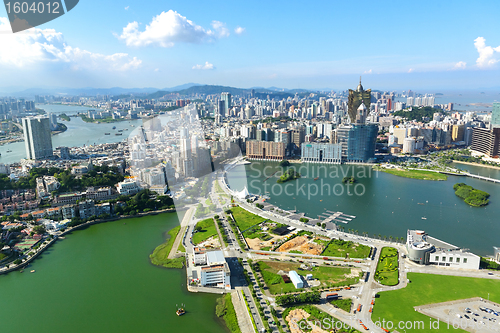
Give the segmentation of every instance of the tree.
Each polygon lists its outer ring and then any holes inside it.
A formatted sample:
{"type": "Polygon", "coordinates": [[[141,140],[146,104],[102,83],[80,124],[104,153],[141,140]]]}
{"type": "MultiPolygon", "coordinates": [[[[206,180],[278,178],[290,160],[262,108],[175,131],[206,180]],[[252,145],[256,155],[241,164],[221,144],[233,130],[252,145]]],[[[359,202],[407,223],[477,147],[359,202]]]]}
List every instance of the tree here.
{"type": "Polygon", "coordinates": [[[45,226],[41,225],[38,225],[34,227],[33,230],[36,234],[42,235],[46,233],[46,229],[45,226]]]}

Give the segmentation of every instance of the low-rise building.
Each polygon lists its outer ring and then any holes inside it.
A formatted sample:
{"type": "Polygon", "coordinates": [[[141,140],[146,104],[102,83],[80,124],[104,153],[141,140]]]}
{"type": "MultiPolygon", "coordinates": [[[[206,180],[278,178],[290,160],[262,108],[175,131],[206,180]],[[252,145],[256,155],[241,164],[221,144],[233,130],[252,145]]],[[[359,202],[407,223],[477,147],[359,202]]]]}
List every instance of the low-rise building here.
{"type": "Polygon", "coordinates": [[[133,180],[126,180],[117,184],[117,190],[120,194],[125,195],[130,195],[138,193],[141,189],[141,188],[137,182],[133,180]]]}
{"type": "Polygon", "coordinates": [[[295,271],[290,271],[289,274],[289,276],[291,280],[295,287],[295,288],[299,289],[304,287],[303,281],[299,274],[295,271]]]}
{"type": "Polygon", "coordinates": [[[430,264],[447,267],[474,269],[479,269],[480,263],[480,257],[463,249],[430,236],[421,230],[408,230],[407,235],[407,242],[408,258],[413,261],[419,264],[426,265],[430,264]]]}

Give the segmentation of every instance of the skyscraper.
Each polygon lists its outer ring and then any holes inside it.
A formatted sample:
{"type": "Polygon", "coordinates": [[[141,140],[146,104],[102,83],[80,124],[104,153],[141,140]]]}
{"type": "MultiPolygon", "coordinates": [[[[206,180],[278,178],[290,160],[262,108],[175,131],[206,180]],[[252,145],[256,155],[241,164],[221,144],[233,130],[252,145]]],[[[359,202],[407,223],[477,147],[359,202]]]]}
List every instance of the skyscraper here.
{"type": "Polygon", "coordinates": [[[49,118],[36,116],[38,117],[28,117],[22,119],[25,143],[27,159],[35,159],[33,160],[41,159],[53,156],[53,151],[51,138],[50,123],[49,118]]]}
{"type": "Polygon", "coordinates": [[[221,95],[221,100],[224,101],[224,113],[221,112],[221,115],[224,116],[229,116],[229,110],[231,109],[232,105],[231,94],[228,92],[223,92],[221,95]]]}
{"type": "Polygon", "coordinates": [[[354,123],[356,119],[358,107],[363,103],[364,103],[367,110],[370,110],[371,98],[371,88],[365,91],[361,83],[361,77],[360,82],[356,90],[349,89],[348,104],[348,112],[349,118],[351,123],[354,123]]]}
{"type": "Polygon", "coordinates": [[[495,102],[494,104],[493,102],[492,116],[491,120],[492,128],[500,128],[500,102],[495,102]]]}

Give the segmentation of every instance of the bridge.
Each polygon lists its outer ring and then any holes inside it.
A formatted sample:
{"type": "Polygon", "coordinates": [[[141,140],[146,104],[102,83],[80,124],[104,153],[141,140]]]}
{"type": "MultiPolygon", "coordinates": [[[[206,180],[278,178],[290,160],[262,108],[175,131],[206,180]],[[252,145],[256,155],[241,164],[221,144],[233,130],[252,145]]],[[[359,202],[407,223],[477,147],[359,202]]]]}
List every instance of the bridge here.
{"type": "Polygon", "coordinates": [[[478,175],[469,173],[466,173],[467,176],[470,177],[483,180],[490,181],[496,183],[500,183],[500,179],[491,178],[478,175]]]}

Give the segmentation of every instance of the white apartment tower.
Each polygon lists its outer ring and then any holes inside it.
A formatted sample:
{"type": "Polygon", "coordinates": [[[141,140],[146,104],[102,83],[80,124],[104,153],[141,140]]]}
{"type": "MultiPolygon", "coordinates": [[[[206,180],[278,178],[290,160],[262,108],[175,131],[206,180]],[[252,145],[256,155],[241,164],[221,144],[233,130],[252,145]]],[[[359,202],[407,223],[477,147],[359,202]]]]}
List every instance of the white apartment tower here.
{"type": "Polygon", "coordinates": [[[37,160],[53,156],[53,150],[51,138],[50,122],[49,118],[36,116],[38,117],[28,117],[22,119],[27,159],[37,160]]]}

